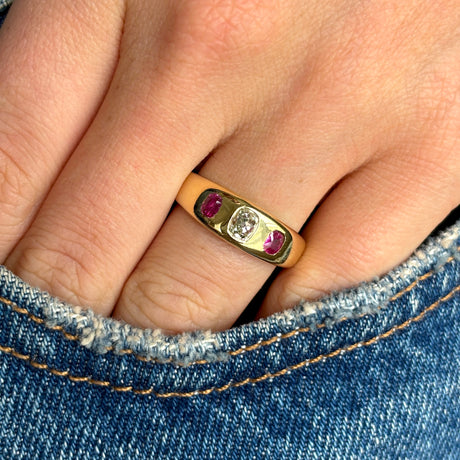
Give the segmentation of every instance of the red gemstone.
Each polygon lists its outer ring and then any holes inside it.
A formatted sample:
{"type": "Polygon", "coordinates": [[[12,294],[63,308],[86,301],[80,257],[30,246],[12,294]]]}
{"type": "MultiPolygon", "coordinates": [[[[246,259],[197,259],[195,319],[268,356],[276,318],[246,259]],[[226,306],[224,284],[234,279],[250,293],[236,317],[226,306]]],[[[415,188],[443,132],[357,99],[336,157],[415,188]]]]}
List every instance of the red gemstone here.
{"type": "Polygon", "coordinates": [[[205,199],[202,203],[201,208],[201,213],[206,217],[211,218],[215,216],[219,210],[222,204],[222,196],[217,193],[210,193],[205,199]]]}
{"type": "Polygon", "coordinates": [[[276,230],[271,232],[265,241],[263,246],[266,253],[270,255],[274,255],[277,254],[283,245],[285,238],[282,232],[276,230]]]}

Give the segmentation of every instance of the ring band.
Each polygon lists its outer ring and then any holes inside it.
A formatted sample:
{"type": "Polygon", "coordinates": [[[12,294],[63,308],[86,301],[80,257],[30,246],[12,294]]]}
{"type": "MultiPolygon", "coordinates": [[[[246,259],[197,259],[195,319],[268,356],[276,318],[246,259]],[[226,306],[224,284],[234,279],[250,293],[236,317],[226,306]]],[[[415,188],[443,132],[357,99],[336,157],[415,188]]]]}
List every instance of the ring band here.
{"type": "Polygon", "coordinates": [[[186,179],[178,193],[176,200],[190,215],[225,240],[252,255],[270,263],[284,267],[291,267],[296,263],[302,254],[306,243],[299,234],[264,211],[235,194],[195,173],[191,173],[186,179]]]}

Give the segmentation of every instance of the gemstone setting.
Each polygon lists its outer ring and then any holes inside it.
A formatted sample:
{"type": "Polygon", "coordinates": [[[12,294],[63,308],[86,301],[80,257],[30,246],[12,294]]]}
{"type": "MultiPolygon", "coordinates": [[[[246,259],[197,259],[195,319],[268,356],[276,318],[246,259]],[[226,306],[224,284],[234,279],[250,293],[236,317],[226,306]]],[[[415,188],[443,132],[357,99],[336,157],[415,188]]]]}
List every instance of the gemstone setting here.
{"type": "Polygon", "coordinates": [[[219,194],[214,192],[209,194],[204,200],[201,205],[200,210],[203,216],[210,218],[214,217],[218,212],[222,204],[222,196],[219,194]]]}
{"type": "Polygon", "coordinates": [[[259,215],[250,208],[246,206],[242,206],[235,211],[229,221],[227,230],[229,235],[236,241],[243,243],[248,242],[257,230],[259,225],[259,215]]]}
{"type": "Polygon", "coordinates": [[[278,253],[284,244],[285,238],[284,234],[280,230],[275,230],[270,233],[266,239],[263,246],[265,252],[270,255],[274,255],[278,253]]]}

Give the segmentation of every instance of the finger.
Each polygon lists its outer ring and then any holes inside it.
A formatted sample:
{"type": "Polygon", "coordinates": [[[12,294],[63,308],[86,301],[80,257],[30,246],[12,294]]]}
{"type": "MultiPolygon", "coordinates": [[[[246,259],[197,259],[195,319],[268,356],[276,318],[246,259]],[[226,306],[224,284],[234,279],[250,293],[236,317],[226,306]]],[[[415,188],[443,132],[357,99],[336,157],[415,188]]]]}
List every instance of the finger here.
{"type": "MultiPolygon", "coordinates": [[[[227,244],[196,222],[180,208],[175,208],[142,260],[126,284],[114,313],[115,317],[143,327],[158,327],[171,332],[199,329],[219,330],[230,327],[272,271],[273,267],[227,244]]],[[[261,207],[294,229],[299,229],[316,204],[349,165],[344,164],[351,156],[342,156],[343,162],[333,160],[332,146],[339,145],[351,153],[352,143],[343,142],[341,131],[330,129],[330,137],[318,136],[317,132],[324,132],[325,119],[320,115],[318,121],[309,120],[310,135],[300,137],[293,135],[300,122],[296,117],[285,114],[285,119],[273,121],[275,126],[251,126],[239,132],[209,158],[202,170],[201,174],[261,207]],[[326,168],[314,160],[315,152],[326,152],[321,159],[326,168]]]]}
{"type": "MultiPolygon", "coordinates": [[[[260,102],[259,85],[255,84],[263,73],[279,74],[277,67],[268,71],[260,65],[266,62],[269,36],[275,15],[262,15],[256,26],[246,16],[252,9],[230,8],[230,13],[216,4],[155,2],[146,8],[144,2],[130,2],[126,12],[118,66],[106,97],[94,121],[59,177],[30,229],[7,260],[7,265],[26,280],[73,303],[88,304],[101,314],[110,312],[123,284],[163,222],[185,177],[213,149],[245,121],[245,111],[253,110],[256,102],[260,102]],[[252,30],[250,43],[260,41],[262,45],[248,44],[248,35],[238,35],[233,27],[220,28],[225,15],[245,16],[244,23],[252,30]],[[234,88],[238,83],[240,98],[235,98],[234,88]]],[[[284,36],[292,29],[285,27],[284,36]]]]}
{"type": "Polygon", "coordinates": [[[418,154],[399,152],[370,163],[344,179],[325,201],[308,224],[303,234],[308,242],[306,251],[295,266],[280,273],[270,288],[258,316],[263,317],[293,306],[305,299],[314,299],[336,290],[350,287],[383,274],[406,259],[413,251],[460,201],[457,178],[459,173],[453,171],[455,162],[447,160],[443,163],[452,167],[442,167],[439,163],[442,153],[436,152],[429,161],[424,154],[422,159],[418,154]]]}
{"type": "Polygon", "coordinates": [[[133,30],[140,24],[128,15],[125,24],[126,39],[121,43],[121,56],[107,95],[93,122],[54,185],[33,224],[7,259],[6,265],[25,280],[73,303],[89,305],[98,313],[109,314],[126,279],[148,246],[166,217],[173,203],[178,189],[187,175],[218,143],[224,135],[222,120],[215,103],[216,97],[198,79],[192,83],[181,62],[175,62],[159,59],[155,41],[147,57],[137,43],[133,48],[133,30]]]}
{"type": "Polygon", "coordinates": [[[44,2],[32,2],[16,0],[0,33],[0,153],[0,262],[4,259],[26,229],[53,181],[84,132],[102,99],[117,59],[118,44],[123,21],[121,4],[115,1],[94,2],[90,1],[79,2],[56,0],[44,2]]]}

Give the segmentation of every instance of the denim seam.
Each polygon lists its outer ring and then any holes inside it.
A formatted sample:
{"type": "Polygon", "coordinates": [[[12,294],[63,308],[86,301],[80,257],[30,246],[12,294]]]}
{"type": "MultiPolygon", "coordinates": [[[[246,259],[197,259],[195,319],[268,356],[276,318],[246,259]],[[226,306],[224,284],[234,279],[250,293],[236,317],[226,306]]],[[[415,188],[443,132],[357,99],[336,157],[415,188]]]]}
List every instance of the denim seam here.
{"type": "Polygon", "coordinates": [[[109,381],[97,380],[93,379],[89,376],[82,377],[71,375],[69,371],[62,371],[52,368],[46,364],[36,362],[28,355],[23,354],[17,351],[12,347],[0,346],[0,351],[11,355],[21,360],[25,361],[33,367],[48,371],[54,375],[67,378],[74,382],[86,382],[93,385],[107,387],[114,391],[121,392],[128,392],[140,395],[153,395],[159,398],[184,397],[191,397],[201,395],[208,395],[215,392],[219,393],[229,389],[243,386],[247,384],[255,384],[269,379],[271,380],[312,364],[318,363],[354,350],[363,347],[372,345],[391,336],[396,332],[405,329],[410,325],[421,320],[430,312],[437,308],[456,294],[460,289],[460,285],[456,285],[450,292],[427,307],[416,316],[408,319],[402,323],[391,328],[385,332],[365,341],[361,341],[333,351],[326,354],[322,354],[314,358],[310,358],[294,365],[289,366],[273,373],[270,372],[258,377],[249,377],[241,381],[228,383],[220,387],[216,387],[188,392],[179,392],[157,393],[153,388],[141,389],[136,389],[131,386],[116,386],[109,381]]]}
{"type": "MultiPolygon", "coordinates": [[[[264,346],[268,346],[276,342],[293,337],[302,333],[306,333],[311,331],[311,327],[305,327],[303,328],[297,328],[283,334],[278,334],[269,338],[251,345],[243,346],[236,350],[223,351],[230,356],[236,356],[247,352],[256,350],[264,346]]],[[[63,327],[58,325],[52,326],[47,326],[45,320],[30,313],[26,308],[20,307],[12,301],[0,296],[0,301],[12,307],[13,311],[25,315],[31,320],[52,330],[58,331],[62,333],[66,339],[74,341],[79,341],[80,337],[69,333],[63,327]]],[[[136,359],[143,362],[173,363],[180,367],[189,367],[195,365],[201,365],[210,364],[211,362],[205,359],[184,363],[178,362],[172,359],[166,359],[160,360],[153,358],[147,358],[139,355],[132,349],[123,349],[116,352],[117,355],[131,354],[136,359]]],[[[420,276],[403,289],[389,298],[388,302],[392,302],[413,289],[422,281],[427,279],[437,273],[450,262],[456,258],[451,255],[443,264],[420,276]]],[[[364,313],[354,318],[343,317],[335,324],[338,324],[349,319],[358,319],[371,314],[369,313],[364,313]]],[[[327,326],[326,322],[316,325],[315,329],[321,329],[327,326]]],[[[105,351],[110,352],[114,351],[114,347],[107,347],[105,351]]],[[[457,249],[460,250],[460,245],[457,249]]],[[[383,307],[378,307],[379,310],[383,307]]]]}

